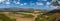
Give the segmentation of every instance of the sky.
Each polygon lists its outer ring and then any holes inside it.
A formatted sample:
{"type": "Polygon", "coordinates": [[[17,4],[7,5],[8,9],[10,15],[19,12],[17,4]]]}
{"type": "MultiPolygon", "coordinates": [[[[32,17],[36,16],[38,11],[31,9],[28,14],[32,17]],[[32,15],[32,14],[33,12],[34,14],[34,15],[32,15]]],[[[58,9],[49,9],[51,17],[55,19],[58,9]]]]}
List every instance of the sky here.
{"type": "Polygon", "coordinates": [[[15,8],[13,7],[18,8],[29,8],[40,9],[45,9],[50,10],[58,8],[52,5],[51,4],[50,2],[54,0],[0,0],[0,8],[11,8],[11,7],[15,8]]]}

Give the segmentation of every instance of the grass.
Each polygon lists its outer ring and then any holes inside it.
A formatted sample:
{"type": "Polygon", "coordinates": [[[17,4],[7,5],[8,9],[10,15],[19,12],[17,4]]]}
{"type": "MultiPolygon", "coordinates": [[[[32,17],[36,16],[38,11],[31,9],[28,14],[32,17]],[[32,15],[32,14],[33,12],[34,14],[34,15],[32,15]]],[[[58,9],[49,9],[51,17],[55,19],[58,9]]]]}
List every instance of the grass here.
{"type": "MultiPolygon", "coordinates": [[[[51,21],[55,18],[54,15],[47,15],[50,17],[46,18],[45,19],[45,15],[40,15],[36,18],[35,19],[35,21],[51,21]],[[39,18],[44,18],[42,20],[39,18]]],[[[21,18],[30,18],[34,17],[33,15],[29,14],[22,14],[25,16],[21,18]]],[[[16,13],[15,11],[14,13],[16,13]]],[[[17,14],[18,14],[18,13],[17,12],[17,14]]]]}
{"type": "Polygon", "coordinates": [[[39,17],[35,18],[35,21],[51,21],[55,18],[54,15],[47,15],[50,17],[46,18],[45,15],[40,15],[42,16],[37,16],[39,17]],[[42,18],[44,19],[39,19],[42,18]]]}
{"type": "Polygon", "coordinates": [[[24,17],[22,18],[30,18],[35,17],[33,15],[29,14],[24,14],[24,17]]]}
{"type": "Polygon", "coordinates": [[[40,16],[37,16],[37,18],[35,18],[35,21],[40,21],[40,16]]]}
{"type": "MultiPolygon", "coordinates": [[[[49,16],[48,19],[44,17],[46,16],[44,15],[39,15],[36,19],[35,17],[35,21],[52,21],[54,19],[54,15],[47,15],[49,16]],[[42,20],[39,18],[44,18],[42,20]]],[[[0,19],[2,19],[2,21],[16,21],[16,19],[11,19],[3,14],[0,14],[0,19]]],[[[23,13],[21,14],[25,16],[21,18],[33,18],[34,16],[30,14],[25,14],[23,13]]],[[[13,14],[19,14],[17,12],[13,12],[13,14]]]]}
{"type": "Polygon", "coordinates": [[[0,19],[3,21],[15,21],[15,19],[13,19],[13,20],[3,14],[0,14],[0,19]]]}

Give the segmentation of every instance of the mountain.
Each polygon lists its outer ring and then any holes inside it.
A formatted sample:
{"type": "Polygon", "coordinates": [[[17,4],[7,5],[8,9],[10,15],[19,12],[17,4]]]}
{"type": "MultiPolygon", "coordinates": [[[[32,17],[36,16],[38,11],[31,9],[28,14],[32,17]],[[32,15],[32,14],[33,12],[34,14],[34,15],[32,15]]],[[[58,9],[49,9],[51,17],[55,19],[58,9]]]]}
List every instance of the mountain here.
{"type": "Polygon", "coordinates": [[[41,10],[43,9],[39,9],[27,8],[0,8],[0,12],[30,12],[39,11],[43,11],[46,12],[50,10],[44,10],[46,9],[41,10]]]}
{"type": "Polygon", "coordinates": [[[0,8],[0,12],[5,12],[3,11],[7,12],[6,11],[10,12],[19,11],[17,12],[22,11],[29,11],[33,12],[34,9],[32,8],[0,8]]]}

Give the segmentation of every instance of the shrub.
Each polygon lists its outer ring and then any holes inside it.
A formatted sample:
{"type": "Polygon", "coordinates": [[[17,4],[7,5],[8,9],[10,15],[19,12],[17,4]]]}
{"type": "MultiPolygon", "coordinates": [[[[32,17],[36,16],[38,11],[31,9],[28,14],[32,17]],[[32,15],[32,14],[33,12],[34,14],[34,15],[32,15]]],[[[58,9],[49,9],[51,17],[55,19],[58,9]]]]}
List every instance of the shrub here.
{"type": "Polygon", "coordinates": [[[30,18],[35,17],[33,15],[29,14],[24,14],[24,17],[22,18],[30,18]]]}

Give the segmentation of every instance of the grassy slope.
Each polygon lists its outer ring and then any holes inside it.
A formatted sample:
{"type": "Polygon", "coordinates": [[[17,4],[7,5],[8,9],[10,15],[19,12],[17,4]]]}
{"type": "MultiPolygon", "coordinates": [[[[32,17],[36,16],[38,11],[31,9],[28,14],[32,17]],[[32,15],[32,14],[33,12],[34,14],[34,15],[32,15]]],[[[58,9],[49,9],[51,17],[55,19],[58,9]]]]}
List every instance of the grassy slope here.
{"type": "Polygon", "coordinates": [[[2,21],[13,21],[13,20],[3,14],[0,14],[0,19],[2,19],[2,21]]]}

